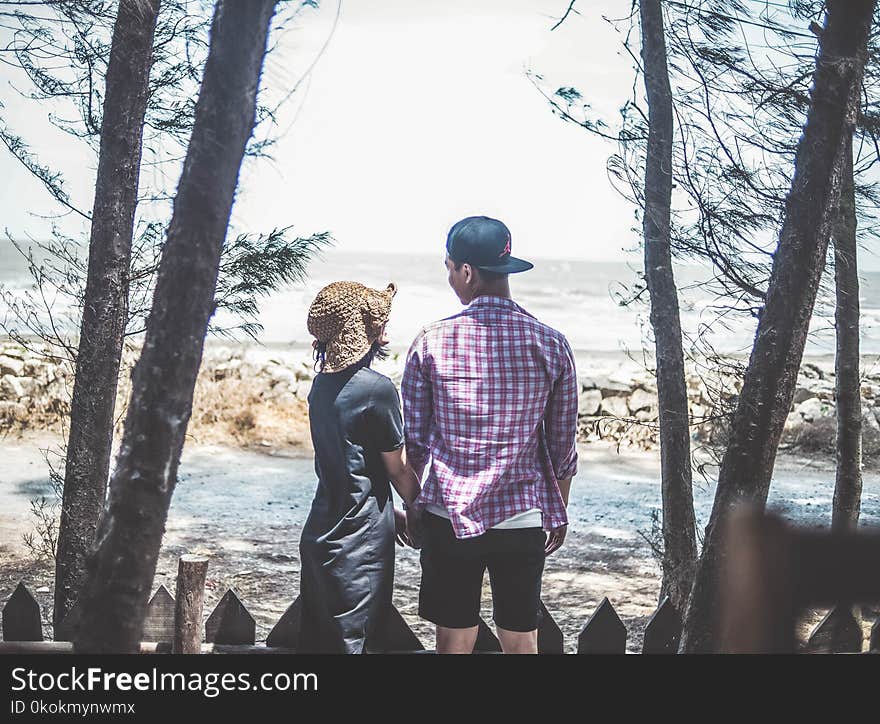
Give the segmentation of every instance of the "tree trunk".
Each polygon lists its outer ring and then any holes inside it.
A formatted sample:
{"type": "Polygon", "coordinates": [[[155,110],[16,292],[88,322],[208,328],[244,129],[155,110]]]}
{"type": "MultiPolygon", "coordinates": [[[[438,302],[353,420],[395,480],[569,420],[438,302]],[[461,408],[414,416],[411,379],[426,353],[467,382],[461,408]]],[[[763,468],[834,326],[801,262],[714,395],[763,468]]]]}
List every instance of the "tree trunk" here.
{"type": "Polygon", "coordinates": [[[108,507],[97,530],[95,550],[89,556],[87,577],[81,598],[82,619],[75,643],[77,652],[137,652],[141,632],[192,404],[193,391],[202,356],[209,318],[213,312],[218,269],[243,155],[254,125],[256,97],[275,0],[219,0],[215,6],[210,46],[194,120],[194,124],[161,261],[142,352],[134,371],[132,391],[122,443],[110,485],[108,507]]]}
{"type": "Polygon", "coordinates": [[[56,629],[76,601],[85,573],[85,562],[105,501],[114,424],[114,413],[121,355],[128,314],[128,280],[141,157],[144,119],[146,110],[153,40],[160,0],[121,0],[116,18],[107,73],[94,204],[89,249],[89,259],[72,400],[63,497],[56,560],[55,592],[53,620],[56,629]]]}
{"type": "Polygon", "coordinates": [[[857,222],[855,202],[852,137],[850,133],[844,153],[840,200],[833,230],[836,298],[835,322],[836,330],[836,399],[837,429],[836,448],[837,458],[836,481],[833,503],[832,526],[833,530],[850,530],[856,528],[859,516],[862,485],[861,469],[862,457],[862,426],[859,324],[860,320],[858,268],[857,261],[857,222]]]}
{"type": "Polygon", "coordinates": [[[722,462],[715,499],[685,619],[681,645],[683,653],[710,652],[718,649],[717,622],[719,579],[727,542],[722,539],[722,523],[737,504],[744,501],[761,507],[765,506],[780,436],[791,405],[821,273],[825,265],[828,240],[840,192],[843,150],[854,126],[859,86],[865,62],[866,45],[874,7],[874,0],[829,0],[825,28],[821,31],[808,118],[797,148],[794,172],[764,308],[760,316],[756,336],[733,421],[731,438],[722,462]]]}
{"type": "Polygon", "coordinates": [[[663,517],[663,578],[660,598],[667,594],[677,610],[683,611],[690,589],[697,555],[692,488],[688,402],[685,378],[679,306],[670,250],[670,224],[672,187],[673,117],[672,95],[669,81],[662,9],[660,0],[641,0],[640,7],[643,67],[649,111],[649,129],[645,177],[645,207],[643,220],[645,272],[651,305],[651,321],[655,342],[659,412],[663,517]]]}

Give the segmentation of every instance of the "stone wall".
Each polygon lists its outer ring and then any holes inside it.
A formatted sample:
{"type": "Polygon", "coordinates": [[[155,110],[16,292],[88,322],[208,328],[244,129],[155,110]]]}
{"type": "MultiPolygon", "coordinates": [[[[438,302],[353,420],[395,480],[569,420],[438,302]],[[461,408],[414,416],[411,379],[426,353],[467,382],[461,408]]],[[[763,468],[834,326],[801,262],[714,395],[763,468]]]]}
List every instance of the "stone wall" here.
{"type": "MultiPolygon", "coordinates": [[[[269,350],[255,346],[208,344],[196,396],[194,423],[208,426],[226,419],[235,421],[234,429],[247,427],[246,417],[269,408],[286,416],[305,416],[305,405],[315,372],[305,350],[269,350]],[[247,394],[229,395],[232,383],[247,386],[247,394]],[[237,408],[224,411],[223,404],[237,408]]],[[[579,438],[584,442],[606,441],[650,450],[658,444],[656,382],[649,373],[633,364],[598,365],[588,358],[579,360],[579,438]]],[[[53,427],[68,414],[72,379],[71,365],[42,345],[27,349],[11,342],[0,343],[0,429],[53,427]]],[[[833,451],[835,428],[834,379],[833,366],[805,363],[800,373],[794,403],[785,428],[783,446],[819,451],[833,451]]],[[[687,380],[693,436],[697,442],[713,442],[724,421],[717,418],[722,408],[733,409],[741,383],[737,377],[724,373],[714,374],[710,381],[711,395],[703,378],[691,371],[687,380]]],[[[869,369],[863,380],[864,450],[867,457],[880,453],[880,370],[869,369]]],[[[374,368],[392,378],[399,386],[403,365],[403,354],[393,354],[389,359],[377,362],[374,368]]],[[[123,373],[119,399],[124,403],[128,393],[128,375],[123,373]]],[[[129,348],[124,355],[124,367],[131,367],[138,351],[129,348]]]]}

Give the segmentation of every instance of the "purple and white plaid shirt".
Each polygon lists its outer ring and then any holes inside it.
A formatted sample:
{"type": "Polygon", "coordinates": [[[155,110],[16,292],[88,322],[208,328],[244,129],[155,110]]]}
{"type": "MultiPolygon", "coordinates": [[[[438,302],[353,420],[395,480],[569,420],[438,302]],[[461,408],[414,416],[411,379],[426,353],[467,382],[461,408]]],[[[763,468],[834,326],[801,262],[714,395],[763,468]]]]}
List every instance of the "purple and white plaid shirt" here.
{"type": "Polygon", "coordinates": [[[474,537],[512,516],[537,507],[542,511],[545,530],[567,524],[567,514],[557,481],[574,476],[577,468],[576,428],[577,424],[578,390],[573,352],[563,334],[542,323],[510,299],[494,296],[479,296],[461,313],[426,326],[417,336],[409,352],[401,385],[408,457],[418,471],[431,464],[416,506],[421,508],[430,503],[447,508],[457,538],[474,537]]]}

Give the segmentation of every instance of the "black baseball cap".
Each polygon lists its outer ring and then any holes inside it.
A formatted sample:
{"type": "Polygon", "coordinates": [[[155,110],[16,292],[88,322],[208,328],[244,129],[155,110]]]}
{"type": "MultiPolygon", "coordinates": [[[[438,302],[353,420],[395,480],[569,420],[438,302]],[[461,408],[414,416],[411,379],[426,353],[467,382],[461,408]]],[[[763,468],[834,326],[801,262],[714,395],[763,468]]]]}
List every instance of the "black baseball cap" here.
{"type": "Polygon", "coordinates": [[[484,216],[473,216],[462,219],[452,226],[447,237],[446,249],[450,258],[457,263],[467,263],[478,269],[499,274],[511,274],[527,271],[533,268],[533,263],[513,257],[511,253],[511,233],[504,223],[498,220],[484,216]]]}

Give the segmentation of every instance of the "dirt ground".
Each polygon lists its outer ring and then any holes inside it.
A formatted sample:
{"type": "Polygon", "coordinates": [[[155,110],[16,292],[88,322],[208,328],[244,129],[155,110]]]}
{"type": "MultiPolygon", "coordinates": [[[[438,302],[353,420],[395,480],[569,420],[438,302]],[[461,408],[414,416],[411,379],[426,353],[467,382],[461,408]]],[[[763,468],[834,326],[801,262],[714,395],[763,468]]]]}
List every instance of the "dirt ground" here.
{"type": "MultiPolygon", "coordinates": [[[[178,557],[184,553],[204,554],[210,559],[207,583],[206,616],[228,589],[234,590],[257,621],[257,639],[262,640],[297,594],[299,574],[298,540],[315,485],[311,458],[291,450],[243,450],[213,445],[193,445],[186,450],[153,588],[163,584],[173,593],[178,557]]],[[[546,561],[542,598],[565,636],[566,651],[575,651],[579,632],[603,598],[608,597],[628,630],[627,651],[640,652],[645,626],[657,603],[661,574],[645,536],[650,537],[652,518],[660,504],[656,454],[622,451],[591,445],[581,449],[581,473],[574,483],[570,508],[571,528],[564,547],[546,561]]],[[[6,599],[20,580],[24,580],[41,605],[47,638],[51,635],[52,567],[47,561],[35,561],[24,545],[21,537],[34,527],[29,500],[49,493],[40,449],[56,443],[52,437],[33,435],[0,441],[0,602],[6,599]]],[[[829,516],[833,479],[825,465],[794,458],[779,465],[776,507],[786,516],[817,526],[829,516]]],[[[433,647],[433,629],[416,615],[419,570],[417,550],[397,549],[395,604],[425,646],[433,647]]],[[[866,475],[862,520],[876,524],[880,517],[880,486],[877,474],[866,475]]],[[[708,516],[714,488],[702,484],[695,486],[695,506],[701,522],[708,516]]],[[[803,630],[807,633],[825,612],[817,611],[806,615],[803,630]]],[[[492,621],[488,580],[484,590],[484,619],[492,621]]]]}

